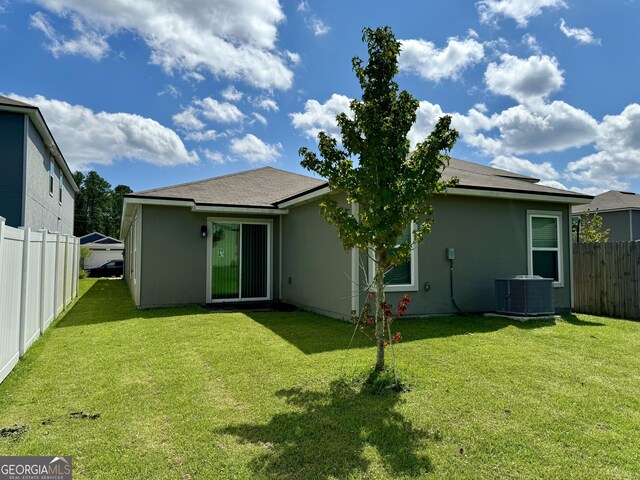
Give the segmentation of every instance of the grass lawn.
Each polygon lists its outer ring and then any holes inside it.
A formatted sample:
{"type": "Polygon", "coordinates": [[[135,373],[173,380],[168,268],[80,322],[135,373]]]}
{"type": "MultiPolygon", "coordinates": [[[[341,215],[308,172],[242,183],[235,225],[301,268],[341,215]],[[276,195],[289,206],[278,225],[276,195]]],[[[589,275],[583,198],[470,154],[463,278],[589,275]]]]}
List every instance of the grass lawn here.
{"type": "Polygon", "coordinates": [[[136,311],[121,280],[81,280],[81,299],[30,351],[0,387],[0,430],[16,425],[26,427],[23,435],[0,435],[0,455],[73,455],[74,478],[100,479],[175,478],[515,478],[640,478],[640,323],[579,315],[554,322],[518,324],[500,319],[461,317],[400,320],[396,325],[405,339],[397,348],[397,366],[412,390],[399,394],[388,391],[375,395],[361,391],[362,372],[374,361],[374,350],[368,339],[356,337],[355,348],[346,350],[353,328],[348,324],[309,313],[211,313],[198,307],[136,311]]]}

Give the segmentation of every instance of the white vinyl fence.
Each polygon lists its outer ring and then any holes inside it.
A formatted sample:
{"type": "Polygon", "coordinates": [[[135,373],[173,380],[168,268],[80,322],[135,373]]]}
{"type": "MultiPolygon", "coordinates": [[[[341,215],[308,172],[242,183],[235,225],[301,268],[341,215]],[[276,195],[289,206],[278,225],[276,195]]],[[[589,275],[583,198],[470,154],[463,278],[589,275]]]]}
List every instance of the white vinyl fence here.
{"type": "Polygon", "coordinates": [[[4,380],[31,345],[47,328],[58,314],[63,311],[77,295],[79,266],[79,239],[68,235],[54,234],[22,228],[19,229],[7,226],[4,218],[0,217],[0,383],[4,380]]]}

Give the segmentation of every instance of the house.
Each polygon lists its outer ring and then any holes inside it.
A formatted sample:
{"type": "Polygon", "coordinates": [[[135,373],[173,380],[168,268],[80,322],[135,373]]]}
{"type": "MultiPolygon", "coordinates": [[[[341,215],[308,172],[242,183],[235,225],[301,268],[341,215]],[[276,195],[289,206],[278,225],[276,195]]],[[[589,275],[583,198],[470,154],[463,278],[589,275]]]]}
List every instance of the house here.
{"type": "Polygon", "coordinates": [[[31,105],[5,97],[0,96],[0,154],[3,170],[0,180],[0,215],[6,219],[6,224],[15,227],[29,227],[33,230],[46,229],[51,232],[73,235],[75,195],[79,190],[68,166],[39,109],[31,105]]]}
{"type": "MultiPolygon", "coordinates": [[[[137,307],[266,299],[280,300],[311,311],[346,319],[352,310],[358,310],[365,299],[363,291],[370,267],[365,252],[344,250],[333,226],[326,223],[319,213],[319,202],[329,193],[326,181],[269,167],[204,180],[129,194],[124,199],[121,236],[125,241],[125,276],[137,307]]],[[[571,206],[590,202],[591,196],[540,185],[537,179],[452,158],[442,178],[459,177],[459,185],[434,198],[433,232],[413,252],[411,260],[388,275],[388,299],[396,303],[405,292],[412,296],[409,314],[418,315],[451,313],[456,311],[451,298],[451,266],[454,271],[455,300],[462,310],[472,312],[494,311],[494,279],[519,274],[536,274],[553,279],[556,311],[568,312],[572,304],[571,206]],[[448,260],[449,251],[456,259],[448,260]]],[[[337,195],[339,202],[346,206],[346,197],[337,195]]]]}
{"type": "Polygon", "coordinates": [[[90,249],[92,253],[89,257],[84,260],[83,268],[88,269],[101,266],[112,260],[123,260],[124,246],[124,242],[109,236],[97,232],[93,232],[80,237],[80,245],[90,249]]]}
{"type": "Polygon", "coordinates": [[[640,195],[630,192],[616,191],[612,190],[603,193],[594,197],[592,201],[586,204],[576,205],[572,208],[572,212],[575,216],[583,214],[585,212],[597,212],[602,219],[603,229],[610,228],[609,237],[609,241],[633,241],[640,240],[640,195]]]}

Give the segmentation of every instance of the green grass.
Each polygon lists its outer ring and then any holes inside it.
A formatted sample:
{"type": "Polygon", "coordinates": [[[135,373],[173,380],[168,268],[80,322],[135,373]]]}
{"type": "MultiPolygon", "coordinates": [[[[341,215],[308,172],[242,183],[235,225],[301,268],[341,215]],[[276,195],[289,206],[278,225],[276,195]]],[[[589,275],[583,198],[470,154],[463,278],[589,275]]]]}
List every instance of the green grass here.
{"type": "Polygon", "coordinates": [[[360,380],[375,357],[368,339],[357,337],[354,348],[347,349],[353,326],[310,313],[211,313],[198,307],[136,311],[123,281],[81,280],[82,298],[30,351],[0,387],[0,429],[16,425],[29,428],[21,437],[0,439],[0,455],[73,455],[74,478],[100,479],[165,478],[519,478],[640,478],[640,323],[579,315],[552,322],[518,324],[496,318],[454,317],[403,320],[396,323],[405,340],[396,348],[398,369],[412,390],[399,394],[389,391],[374,395],[363,391],[360,380]],[[96,420],[69,417],[72,412],[101,415],[96,420]]]}

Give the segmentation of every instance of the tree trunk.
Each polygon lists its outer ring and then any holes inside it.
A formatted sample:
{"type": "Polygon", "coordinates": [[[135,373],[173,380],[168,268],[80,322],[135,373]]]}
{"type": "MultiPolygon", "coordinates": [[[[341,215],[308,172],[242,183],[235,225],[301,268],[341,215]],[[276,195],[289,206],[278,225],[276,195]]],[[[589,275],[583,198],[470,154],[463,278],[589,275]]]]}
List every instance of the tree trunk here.
{"type": "Polygon", "coordinates": [[[386,254],[376,252],[375,279],[374,277],[376,306],[376,316],[375,333],[377,348],[375,371],[379,372],[384,370],[385,362],[385,348],[384,344],[385,338],[385,324],[384,311],[382,306],[386,301],[384,289],[384,276],[386,269],[386,254]]]}

